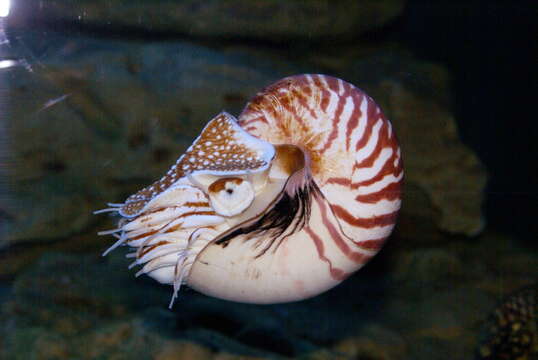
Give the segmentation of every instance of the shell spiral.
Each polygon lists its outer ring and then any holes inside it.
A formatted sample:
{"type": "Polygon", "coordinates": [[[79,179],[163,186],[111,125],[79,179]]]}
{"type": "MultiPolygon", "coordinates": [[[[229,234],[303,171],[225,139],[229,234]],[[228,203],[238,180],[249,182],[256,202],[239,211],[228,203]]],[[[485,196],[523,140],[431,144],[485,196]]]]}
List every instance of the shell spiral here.
{"type": "Polygon", "coordinates": [[[111,249],[119,245],[130,245],[134,250],[135,264],[145,264],[141,271],[162,282],[174,285],[174,299],[180,286],[185,284],[205,294],[229,300],[254,303],[274,303],[300,300],[317,295],[335,286],[361,267],[378,252],[393,229],[400,206],[400,188],[403,176],[401,154],[392,126],[372,99],[362,91],[343,80],[328,76],[307,74],[285,78],[262,90],[248,103],[236,122],[230,114],[222,113],[209,123],[195,142],[162,179],[128,198],[124,204],[114,204],[102,211],[117,211],[123,217],[117,229],[105,233],[113,233],[119,240],[111,249]]]}

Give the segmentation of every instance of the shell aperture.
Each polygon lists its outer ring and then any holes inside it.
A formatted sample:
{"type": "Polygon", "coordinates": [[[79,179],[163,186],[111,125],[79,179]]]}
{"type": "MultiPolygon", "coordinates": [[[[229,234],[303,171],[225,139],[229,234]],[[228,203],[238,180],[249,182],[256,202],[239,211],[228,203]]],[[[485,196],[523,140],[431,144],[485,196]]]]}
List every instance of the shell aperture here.
{"type": "Polygon", "coordinates": [[[124,204],[112,204],[102,211],[116,211],[122,216],[118,228],[101,234],[112,234],[119,239],[106,253],[118,246],[127,245],[134,251],[128,256],[135,258],[133,265],[144,265],[138,274],[146,274],[163,283],[174,285],[173,303],[181,285],[185,284],[205,294],[229,300],[254,303],[274,303],[300,300],[314,296],[333,287],[362,266],[377,253],[393,228],[400,205],[400,187],[403,174],[400,151],[391,126],[372,99],[349,83],[325,75],[299,75],[280,80],[256,95],[247,105],[237,120],[227,113],[222,113],[208,123],[200,135],[163,178],[128,198],[124,204]]]}

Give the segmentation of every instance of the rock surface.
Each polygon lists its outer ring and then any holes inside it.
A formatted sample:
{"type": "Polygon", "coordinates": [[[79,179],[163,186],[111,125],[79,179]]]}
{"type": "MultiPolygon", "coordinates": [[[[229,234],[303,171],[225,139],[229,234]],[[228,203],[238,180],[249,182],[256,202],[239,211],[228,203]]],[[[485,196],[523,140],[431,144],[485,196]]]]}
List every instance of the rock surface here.
{"type": "Polygon", "coordinates": [[[530,283],[538,276],[536,268],[529,268],[526,273],[504,268],[505,262],[499,260],[525,256],[525,251],[511,246],[498,247],[490,251],[492,241],[502,239],[488,233],[483,239],[472,244],[464,241],[454,243],[445,250],[413,250],[399,263],[393,263],[400,255],[389,252],[336,288],[315,298],[296,303],[262,306],[233,303],[207,297],[183,288],[172,312],[165,308],[173,290],[145,277],[135,279],[126,268],[128,262],[121,248],[105,258],[95,255],[47,253],[33,266],[16,278],[12,291],[0,295],[0,359],[27,359],[38,353],[41,359],[103,358],[178,359],[193,357],[203,359],[282,359],[287,358],[320,359],[465,359],[470,358],[478,345],[480,330],[486,322],[487,315],[504,295],[530,283]]]}
{"type": "MultiPolygon", "coordinates": [[[[210,330],[203,330],[203,320],[200,324],[193,322],[197,314],[192,314],[177,318],[163,308],[155,307],[151,303],[158,298],[165,299],[170,295],[169,290],[146,281],[138,282],[125,270],[122,256],[112,257],[105,262],[98,256],[78,256],[50,253],[41,258],[37,264],[15,282],[13,296],[4,303],[0,323],[3,345],[0,349],[0,358],[5,359],[113,359],[170,359],[174,351],[178,351],[174,359],[195,359],[239,358],[223,352],[211,350],[223,348],[214,345],[222,342],[222,337],[210,330]]],[[[239,343],[230,339],[228,348],[237,353],[242,353],[246,359],[255,359],[254,355],[260,356],[268,353],[239,343]]]]}
{"type": "Polygon", "coordinates": [[[15,2],[11,19],[12,23],[26,23],[34,21],[64,21],[101,27],[124,27],[152,32],[172,32],[191,36],[225,38],[253,38],[277,41],[296,38],[303,39],[321,39],[353,36],[381,26],[398,15],[403,10],[404,0],[347,0],[341,1],[317,0],[264,0],[258,1],[240,0],[172,1],[168,0],[154,1],[135,1],[123,0],[114,2],[85,0],[70,2],[24,0],[15,2]]]}

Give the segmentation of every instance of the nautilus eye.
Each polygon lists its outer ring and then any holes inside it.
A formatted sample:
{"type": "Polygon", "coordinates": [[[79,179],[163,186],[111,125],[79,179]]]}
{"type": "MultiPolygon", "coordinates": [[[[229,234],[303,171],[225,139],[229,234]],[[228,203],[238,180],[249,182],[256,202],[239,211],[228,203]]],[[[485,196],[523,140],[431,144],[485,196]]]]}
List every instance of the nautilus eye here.
{"type": "Polygon", "coordinates": [[[96,212],[117,212],[121,217],[117,228],[99,234],[111,234],[118,239],[104,254],[120,246],[127,246],[133,251],[127,255],[135,260],[131,266],[142,265],[138,274],[147,274],[162,283],[173,285],[172,305],[181,286],[185,284],[205,294],[229,300],[254,303],[274,303],[300,300],[317,295],[335,286],[361,267],[377,253],[393,229],[400,206],[400,188],[403,174],[400,150],[391,125],[371,98],[346,81],[324,75],[299,75],[283,79],[259,92],[246,106],[238,119],[224,112],[209,121],[194,142],[161,179],[127,198],[125,202],[96,212]]]}
{"type": "Polygon", "coordinates": [[[228,217],[240,214],[242,212],[253,203],[255,194],[253,188],[249,182],[237,177],[225,178],[214,181],[208,188],[208,194],[211,205],[217,214],[228,217]]]}

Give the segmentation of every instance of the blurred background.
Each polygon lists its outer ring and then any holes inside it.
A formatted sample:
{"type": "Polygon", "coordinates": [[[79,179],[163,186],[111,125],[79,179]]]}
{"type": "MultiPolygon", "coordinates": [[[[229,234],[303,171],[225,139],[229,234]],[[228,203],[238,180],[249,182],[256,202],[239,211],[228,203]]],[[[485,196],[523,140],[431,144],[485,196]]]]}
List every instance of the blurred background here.
{"type": "Polygon", "coordinates": [[[0,0],[0,359],[306,359],[536,359],[538,351],[537,298],[538,128],[534,113],[537,82],[538,6],[536,1],[303,0],[111,1],[0,0]],[[393,123],[402,148],[406,172],[403,205],[396,232],[372,262],[336,288],[313,299],[291,304],[260,306],[230,303],[183,289],[173,310],[166,309],[172,289],[146,277],[134,278],[123,248],[102,259],[100,255],[114,239],[95,235],[97,231],[114,227],[117,218],[91,214],[109,202],[118,202],[161,176],[198,134],[207,121],[223,109],[237,116],[250,97],[263,87],[283,77],[302,73],[322,73],[346,79],[371,95],[393,123]]]}

